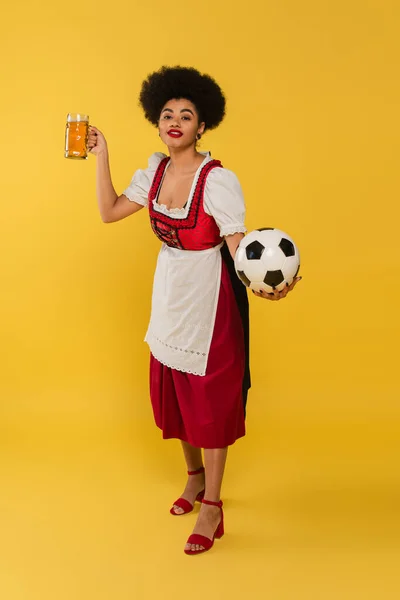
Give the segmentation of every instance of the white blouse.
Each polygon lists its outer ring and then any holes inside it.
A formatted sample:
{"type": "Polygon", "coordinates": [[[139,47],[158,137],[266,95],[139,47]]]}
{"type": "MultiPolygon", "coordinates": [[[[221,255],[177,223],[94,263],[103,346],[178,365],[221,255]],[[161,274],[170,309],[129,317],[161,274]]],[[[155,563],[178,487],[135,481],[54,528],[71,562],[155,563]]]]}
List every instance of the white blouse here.
{"type": "MultiPolygon", "coordinates": [[[[202,376],[206,373],[208,355],[213,333],[219,294],[221,271],[221,244],[203,251],[189,251],[170,247],[163,243],[158,257],[153,286],[151,318],[145,338],[152,353],[161,363],[178,370],[202,376]]],[[[233,172],[221,167],[216,167],[208,174],[204,191],[203,205],[205,212],[214,218],[219,228],[221,237],[239,232],[247,232],[244,224],[245,210],[243,195],[239,181],[233,172]]],[[[134,172],[130,185],[122,192],[128,199],[144,206],[148,206],[148,195],[158,164],[167,156],[162,153],[155,153],[149,159],[148,168],[134,172]]],[[[157,203],[157,198],[153,200],[154,210],[174,218],[184,219],[188,215],[198,179],[204,165],[212,159],[210,153],[202,153],[205,157],[197,171],[185,207],[172,209],[157,203]]]]}
{"type": "MultiPolygon", "coordinates": [[[[204,194],[203,204],[205,212],[214,218],[220,230],[221,237],[238,232],[247,232],[244,225],[245,213],[245,207],[243,195],[240,183],[235,173],[222,167],[216,167],[208,174],[204,194]]],[[[161,161],[167,156],[163,153],[157,152],[150,156],[147,169],[135,171],[130,184],[123,192],[128,199],[144,206],[148,206],[148,194],[156,171],[161,161]]],[[[182,208],[175,208],[169,209],[164,205],[158,203],[157,198],[153,200],[153,208],[158,212],[166,214],[171,218],[185,219],[189,212],[195,188],[202,169],[212,158],[209,152],[202,152],[205,158],[196,172],[186,205],[182,208]]],[[[168,163],[163,176],[164,177],[170,163],[168,163]]]]}

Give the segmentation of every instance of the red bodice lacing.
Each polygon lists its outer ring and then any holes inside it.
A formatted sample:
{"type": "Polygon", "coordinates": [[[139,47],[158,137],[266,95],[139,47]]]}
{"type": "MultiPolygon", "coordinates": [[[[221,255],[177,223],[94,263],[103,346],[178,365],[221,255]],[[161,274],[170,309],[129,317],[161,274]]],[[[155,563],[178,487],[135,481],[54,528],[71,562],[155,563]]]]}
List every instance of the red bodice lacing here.
{"type": "Polygon", "coordinates": [[[205,164],[199,175],[186,218],[175,218],[154,210],[153,203],[157,197],[159,189],[165,170],[170,158],[166,157],[160,163],[156,171],[149,193],[148,200],[151,225],[154,232],[160,240],[169,246],[186,250],[203,250],[218,245],[222,240],[218,227],[213,217],[206,213],[203,206],[204,191],[208,174],[216,167],[222,167],[221,162],[217,160],[212,160],[205,164]]]}

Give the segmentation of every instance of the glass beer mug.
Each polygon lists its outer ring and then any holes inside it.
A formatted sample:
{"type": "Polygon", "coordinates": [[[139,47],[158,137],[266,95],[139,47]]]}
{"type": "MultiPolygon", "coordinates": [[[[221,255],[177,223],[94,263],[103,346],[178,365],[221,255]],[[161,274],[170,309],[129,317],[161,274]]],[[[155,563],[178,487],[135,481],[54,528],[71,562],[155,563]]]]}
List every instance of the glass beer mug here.
{"type": "Polygon", "coordinates": [[[68,113],[67,118],[65,137],[65,158],[86,159],[88,158],[87,145],[89,121],[89,116],[84,114],[74,113],[68,113]]]}

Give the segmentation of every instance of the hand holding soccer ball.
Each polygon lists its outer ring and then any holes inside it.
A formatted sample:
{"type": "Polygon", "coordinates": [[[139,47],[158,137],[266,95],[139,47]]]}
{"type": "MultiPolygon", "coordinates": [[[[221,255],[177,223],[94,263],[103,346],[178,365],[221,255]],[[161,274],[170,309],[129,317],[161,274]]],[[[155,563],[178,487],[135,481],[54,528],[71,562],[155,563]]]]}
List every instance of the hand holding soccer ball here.
{"type": "Polygon", "coordinates": [[[300,266],[300,258],[298,250],[293,240],[283,231],[273,228],[263,228],[251,232],[241,240],[235,255],[235,268],[238,276],[244,284],[251,289],[254,294],[265,299],[278,300],[286,296],[301,278],[297,276],[300,266]]]}

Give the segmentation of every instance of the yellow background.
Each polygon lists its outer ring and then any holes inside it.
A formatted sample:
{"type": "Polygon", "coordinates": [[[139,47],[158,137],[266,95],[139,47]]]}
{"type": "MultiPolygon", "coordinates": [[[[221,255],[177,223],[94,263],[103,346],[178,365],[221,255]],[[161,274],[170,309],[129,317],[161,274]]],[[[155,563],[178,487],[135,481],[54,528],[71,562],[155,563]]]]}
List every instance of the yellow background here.
{"type": "Polygon", "coordinates": [[[273,600],[397,598],[394,562],[399,551],[398,490],[399,366],[399,168],[399,3],[392,1],[273,1],[177,3],[90,0],[82,3],[16,1],[2,9],[0,234],[1,390],[0,596],[6,600],[103,600],[248,597],[273,600]],[[251,360],[253,384],[248,403],[248,435],[231,449],[224,485],[227,534],[208,555],[189,559],[181,552],[196,515],[174,520],[167,511],[184,486],[185,473],[178,442],[164,442],[154,425],[148,395],[148,349],[143,340],[149,315],[152,276],[159,244],[150,231],[146,211],[116,224],[103,225],[97,211],[95,185],[96,158],[74,162],[63,158],[65,118],[68,112],[86,112],[108,140],[114,187],[120,194],[153,151],[163,150],[156,132],[144,119],[136,102],[143,77],[163,64],[191,65],[214,76],[226,93],[228,113],[219,129],[204,136],[200,146],[237,173],[247,200],[247,228],[274,226],[291,234],[300,249],[302,281],[284,301],[270,303],[251,296],[251,360]]]}

